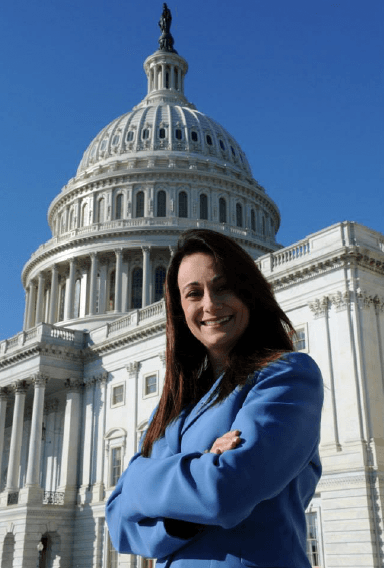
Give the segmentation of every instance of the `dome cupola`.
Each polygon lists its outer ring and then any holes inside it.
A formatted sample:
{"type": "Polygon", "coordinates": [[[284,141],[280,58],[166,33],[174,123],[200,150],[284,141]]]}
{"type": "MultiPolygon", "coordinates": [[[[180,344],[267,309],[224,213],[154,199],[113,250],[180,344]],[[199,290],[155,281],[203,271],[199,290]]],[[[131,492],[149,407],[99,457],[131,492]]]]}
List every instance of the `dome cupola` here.
{"type": "Polygon", "coordinates": [[[254,258],[279,248],[275,237],[281,219],[277,206],[253,177],[244,152],[230,133],[214,120],[196,109],[185,97],[184,81],[189,65],[176,51],[170,30],[171,14],[165,3],[159,25],[161,32],[158,50],[146,59],[144,66],[148,81],[147,93],[144,99],[129,112],[115,119],[98,133],[86,150],[74,178],[70,179],[49,207],[48,218],[53,237],[34,253],[23,269],[22,278],[27,297],[24,328],[28,329],[41,322],[79,329],[91,329],[116,320],[137,309],[159,301],[163,295],[163,283],[170,257],[180,232],[192,227],[204,227],[223,232],[235,238],[254,258]]]}

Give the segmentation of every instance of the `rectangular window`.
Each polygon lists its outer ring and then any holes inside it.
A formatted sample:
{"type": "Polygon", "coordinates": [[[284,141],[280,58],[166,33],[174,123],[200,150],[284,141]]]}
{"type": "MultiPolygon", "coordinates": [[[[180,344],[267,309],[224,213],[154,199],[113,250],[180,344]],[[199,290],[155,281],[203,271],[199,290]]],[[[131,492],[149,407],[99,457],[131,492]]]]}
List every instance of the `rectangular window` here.
{"type": "Polygon", "coordinates": [[[318,568],[322,566],[321,561],[319,549],[318,535],[317,512],[311,512],[306,514],[307,528],[307,555],[312,567],[313,568],[318,568]]]}
{"type": "Polygon", "coordinates": [[[123,384],[112,387],[112,392],[111,407],[124,404],[124,384],[123,384]]]}
{"type": "Polygon", "coordinates": [[[306,327],[302,327],[300,328],[296,328],[296,335],[295,335],[293,340],[294,346],[295,351],[303,351],[307,350],[307,331],[306,327]]]}
{"type": "Polygon", "coordinates": [[[154,560],[149,558],[142,558],[141,564],[141,568],[154,568],[154,560]]]}
{"type": "Polygon", "coordinates": [[[145,396],[149,395],[154,394],[157,392],[157,376],[158,375],[155,374],[145,377],[145,385],[144,392],[145,396]]]}
{"type": "Polygon", "coordinates": [[[115,486],[117,483],[121,474],[122,468],[122,447],[115,447],[117,448],[112,448],[111,453],[111,486],[115,486]]]}

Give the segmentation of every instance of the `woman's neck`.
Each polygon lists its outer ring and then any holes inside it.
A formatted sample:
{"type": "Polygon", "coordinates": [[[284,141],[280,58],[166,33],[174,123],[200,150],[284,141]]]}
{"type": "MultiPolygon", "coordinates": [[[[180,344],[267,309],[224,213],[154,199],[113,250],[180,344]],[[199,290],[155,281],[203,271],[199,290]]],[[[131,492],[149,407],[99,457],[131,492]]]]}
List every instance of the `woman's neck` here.
{"type": "Polygon", "coordinates": [[[227,354],[223,353],[208,353],[208,356],[212,371],[214,380],[217,380],[218,378],[225,369],[225,367],[227,359],[227,354]]]}

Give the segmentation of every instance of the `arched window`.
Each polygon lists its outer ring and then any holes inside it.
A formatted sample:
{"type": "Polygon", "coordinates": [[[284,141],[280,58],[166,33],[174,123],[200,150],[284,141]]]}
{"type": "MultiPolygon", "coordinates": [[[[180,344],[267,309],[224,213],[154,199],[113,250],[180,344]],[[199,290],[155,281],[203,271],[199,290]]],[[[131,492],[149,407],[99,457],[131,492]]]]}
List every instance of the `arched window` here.
{"type": "Polygon", "coordinates": [[[166,275],[166,269],[162,266],[160,266],[156,268],[155,275],[155,284],[154,288],[155,292],[155,302],[156,302],[162,299],[164,294],[164,283],[166,275]]]}
{"type": "Polygon", "coordinates": [[[254,232],[256,232],[256,217],[254,209],[251,209],[251,230],[254,232]]]}
{"type": "Polygon", "coordinates": [[[61,233],[64,233],[66,229],[65,220],[65,213],[62,213],[61,217],[60,230],[61,233]]]}
{"type": "Polygon", "coordinates": [[[143,191],[139,191],[136,195],[136,217],[144,217],[144,193],[143,191]]]}
{"type": "Polygon", "coordinates": [[[157,217],[166,217],[166,191],[162,190],[158,192],[157,197],[157,217]]]}
{"type": "Polygon", "coordinates": [[[208,219],[208,196],[205,194],[201,194],[200,197],[200,219],[208,219]]]}
{"type": "Polygon", "coordinates": [[[63,321],[64,319],[65,296],[66,288],[66,284],[64,283],[61,288],[60,290],[59,299],[59,304],[58,321],[63,321]]]}
{"type": "Polygon", "coordinates": [[[222,223],[226,223],[227,221],[227,212],[226,201],[222,196],[219,201],[219,222],[222,223]]]}
{"type": "Polygon", "coordinates": [[[108,306],[108,310],[112,312],[115,308],[115,292],[116,276],[116,272],[117,271],[113,270],[110,274],[109,281],[109,287],[108,306]]]}
{"type": "Polygon", "coordinates": [[[115,219],[117,220],[122,219],[123,215],[123,197],[122,193],[121,193],[116,196],[115,209],[115,219]]]}
{"type": "Polygon", "coordinates": [[[188,216],[188,200],[187,193],[183,191],[179,193],[178,200],[178,216],[183,218],[187,218],[188,216]]]}
{"type": "Polygon", "coordinates": [[[83,227],[88,225],[88,205],[85,203],[82,207],[81,225],[83,226],[83,227]]]}
{"type": "Polygon", "coordinates": [[[75,283],[74,295],[74,299],[73,314],[72,313],[73,318],[78,318],[80,314],[80,306],[81,286],[81,280],[82,279],[78,278],[75,283]]]}
{"type": "Polygon", "coordinates": [[[132,275],[132,283],[131,304],[132,309],[138,309],[142,307],[142,290],[143,276],[143,272],[142,268],[138,267],[133,270],[132,275]]]}
{"type": "Polygon", "coordinates": [[[241,227],[243,226],[243,222],[242,207],[240,203],[237,203],[236,206],[236,223],[237,227],[241,227]]]}
{"type": "Polygon", "coordinates": [[[104,198],[100,198],[98,202],[98,221],[99,223],[103,223],[105,220],[105,200],[104,198]]]}

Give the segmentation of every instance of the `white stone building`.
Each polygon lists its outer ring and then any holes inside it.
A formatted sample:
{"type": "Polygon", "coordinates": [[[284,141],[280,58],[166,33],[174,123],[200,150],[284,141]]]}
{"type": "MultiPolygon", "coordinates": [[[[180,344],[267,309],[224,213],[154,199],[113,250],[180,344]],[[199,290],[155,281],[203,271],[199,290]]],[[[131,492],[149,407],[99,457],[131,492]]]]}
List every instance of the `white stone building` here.
{"type": "Polygon", "coordinates": [[[279,209],[253,177],[245,155],[234,138],[216,122],[198,111],[184,96],[184,79],[189,65],[178,53],[161,49],[150,56],[143,65],[148,78],[148,94],[141,103],[102,130],[86,150],[76,174],[53,201],[47,213],[53,237],[33,254],[21,273],[27,298],[23,331],[0,343],[0,564],[2,568],[116,568],[149,568],[153,560],[117,554],[111,547],[104,519],[104,504],[126,464],[136,450],[140,436],[160,395],[164,376],[165,316],[162,289],[166,268],[180,232],[188,227],[209,227],[234,237],[255,259],[273,285],[279,301],[298,330],[298,349],[308,351],[322,368],[326,388],[321,446],[324,474],[307,514],[309,527],[309,553],[313,566],[381,567],[382,481],[382,305],[382,235],[352,222],[338,223],[284,249],[275,240],[280,221],[279,209]]]}

